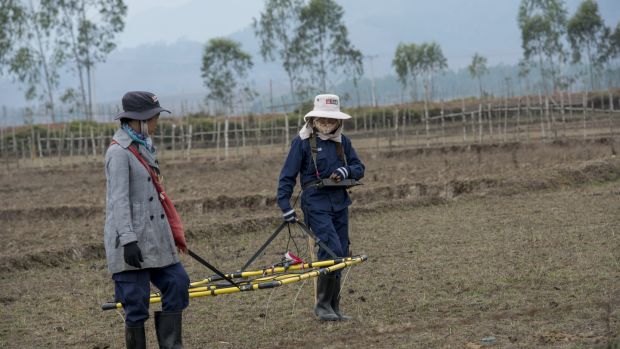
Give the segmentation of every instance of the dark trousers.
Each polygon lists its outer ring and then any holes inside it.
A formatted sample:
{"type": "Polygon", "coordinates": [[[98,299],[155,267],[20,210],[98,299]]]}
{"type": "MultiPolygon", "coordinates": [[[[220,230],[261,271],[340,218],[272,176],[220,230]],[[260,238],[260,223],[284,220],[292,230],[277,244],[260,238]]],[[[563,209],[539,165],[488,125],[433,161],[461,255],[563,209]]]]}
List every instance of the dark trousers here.
{"type": "Polygon", "coordinates": [[[125,321],[127,326],[133,327],[142,325],[149,315],[150,281],[162,292],[162,311],[181,311],[187,307],[189,303],[189,296],[188,292],[190,281],[188,275],[180,262],[175,264],[161,268],[153,268],[124,272],[113,274],[112,278],[115,282],[115,297],[117,302],[122,302],[126,317],[125,321]]]}
{"type": "MultiPolygon", "coordinates": [[[[336,212],[313,210],[304,210],[305,223],[310,227],[313,233],[324,243],[339,257],[345,257],[349,255],[348,215],[348,208],[336,212]]],[[[324,249],[319,247],[317,256],[319,260],[327,260],[334,259],[324,249]]],[[[336,276],[340,277],[340,270],[335,272],[336,276]]]]}

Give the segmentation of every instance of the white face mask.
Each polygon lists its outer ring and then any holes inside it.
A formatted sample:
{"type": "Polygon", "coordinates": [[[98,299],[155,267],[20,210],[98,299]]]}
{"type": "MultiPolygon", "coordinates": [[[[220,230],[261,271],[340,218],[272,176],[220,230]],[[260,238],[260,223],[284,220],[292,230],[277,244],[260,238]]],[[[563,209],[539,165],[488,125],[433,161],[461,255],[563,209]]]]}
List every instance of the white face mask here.
{"type": "Polygon", "coordinates": [[[320,132],[324,134],[329,134],[333,132],[340,126],[340,122],[338,120],[329,118],[316,118],[313,122],[313,126],[320,132]]]}

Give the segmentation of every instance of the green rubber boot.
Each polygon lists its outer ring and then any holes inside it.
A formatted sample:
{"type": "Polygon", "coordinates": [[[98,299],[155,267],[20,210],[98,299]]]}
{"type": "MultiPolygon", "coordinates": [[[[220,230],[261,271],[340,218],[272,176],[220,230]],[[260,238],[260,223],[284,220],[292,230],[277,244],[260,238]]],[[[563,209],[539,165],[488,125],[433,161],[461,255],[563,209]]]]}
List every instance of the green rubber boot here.
{"type": "Polygon", "coordinates": [[[156,333],[160,349],[183,349],[182,338],[182,311],[172,312],[156,311],[154,313],[156,333]]]}
{"type": "Polygon", "coordinates": [[[319,275],[317,279],[316,300],[314,311],[321,321],[338,321],[339,319],[338,315],[334,311],[331,306],[332,289],[335,279],[332,275],[319,275]]]}
{"type": "Polygon", "coordinates": [[[341,286],[340,288],[341,283],[341,279],[336,277],[334,277],[335,281],[333,282],[332,289],[332,293],[331,302],[330,304],[335,314],[338,316],[339,320],[343,320],[343,321],[352,319],[352,317],[343,314],[340,309],[339,305],[341,286]]]}
{"type": "Polygon", "coordinates": [[[146,349],[146,345],[145,332],[144,325],[140,326],[132,327],[125,327],[125,331],[126,347],[128,349],[146,349]]]}

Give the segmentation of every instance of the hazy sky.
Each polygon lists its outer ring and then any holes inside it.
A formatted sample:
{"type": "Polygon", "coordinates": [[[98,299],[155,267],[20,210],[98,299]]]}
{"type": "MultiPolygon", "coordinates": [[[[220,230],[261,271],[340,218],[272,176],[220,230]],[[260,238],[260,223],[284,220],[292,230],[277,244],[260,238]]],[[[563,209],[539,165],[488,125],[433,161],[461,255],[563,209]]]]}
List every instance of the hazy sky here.
{"type": "Polygon", "coordinates": [[[177,0],[173,1],[167,0],[127,0],[128,12],[125,31],[119,36],[119,47],[132,47],[144,43],[163,41],[169,43],[181,38],[202,42],[214,37],[227,35],[244,28],[251,24],[252,18],[259,15],[265,4],[262,0],[177,0]]]}

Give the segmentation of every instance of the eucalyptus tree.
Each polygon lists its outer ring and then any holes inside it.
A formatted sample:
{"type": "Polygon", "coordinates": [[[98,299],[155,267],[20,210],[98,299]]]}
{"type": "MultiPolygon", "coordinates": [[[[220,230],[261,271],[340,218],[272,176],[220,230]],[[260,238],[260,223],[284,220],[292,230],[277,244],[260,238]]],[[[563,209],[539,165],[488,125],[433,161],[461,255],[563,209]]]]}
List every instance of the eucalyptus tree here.
{"type": "Polygon", "coordinates": [[[318,76],[320,92],[325,93],[327,89],[328,74],[342,72],[352,77],[355,84],[363,72],[363,54],[353,46],[348,37],[348,31],[343,21],[344,9],[333,0],[310,0],[308,4],[301,8],[299,16],[299,25],[291,48],[298,52],[296,64],[307,71],[311,77],[318,76]]]}
{"type": "Polygon", "coordinates": [[[57,11],[52,1],[48,0],[34,1],[3,0],[0,7],[0,71],[14,77],[18,81],[25,86],[25,99],[30,100],[42,100],[45,107],[46,114],[51,116],[52,122],[55,122],[56,115],[55,110],[54,96],[59,84],[59,70],[63,63],[63,57],[62,52],[57,45],[53,30],[57,24],[57,11]]]}
{"type": "Polygon", "coordinates": [[[583,57],[585,58],[591,89],[594,90],[594,70],[600,70],[605,62],[605,51],[606,40],[609,36],[609,31],[600,15],[597,2],[593,0],[586,0],[581,3],[576,12],[568,21],[567,26],[567,34],[572,50],[573,63],[581,62],[583,57]]]}
{"type": "Polygon", "coordinates": [[[55,0],[55,6],[59,14],[60,23],[58,27],[58,34],[61,39],[61,44],[71,59],[79,81],[79,89],[82,107],[87,118],[92,119],[92,72],[96,64],[105,61],[108,54],[116,48],[115,39],[117,34],[124,30],[124,18],[127,13],[127,7],[123,0],[55,0]]]}
{"type": "Polygon", "coordinates": [[[291,97],[294,101],[296,94],[295,86],[299,67],[296,63],[302,59],[300,51],[292,49],[294,37],[294,31],[299,25],[299,20],[301,9],[303,5],[303,0],[267,0],[265,4],[265,9],[260,15],[260,19],[253,18],[253,26],[255,34],[259,41],[261,55],[265,61],[274,61],[277,57],[280,61],[288,77],[291,97]]]}
{"type": "Polygon", "coordinates": [[[404,91],[409,86],[411,86],[412,92],[412,99],[415,103],[417,99],[417,80],[420,70],[420,63],[417,44],[412,43],[408,44],[400,43],[399,44],[396,49],[392,64],[396,72],[396,73],[404,91]]]}
{"type": "Polygon", "coordinates": [[[431,86],[433,85],[433,76],[438,73],[445,70],[448,67],[447,60],[443,54],[440,45],[435,42],[431,42],[429,43],[422,43],[418,48],[416,57],[418,61],[420,74],[423,79],[425,94],[425,100],[428,101],[432,96],[431,86]]]}
{"type": "Polygon", "coordinates": [[[220,104],[224,109],[226,116],[226,120],[224,133],[225,141],[225,156],[228,157],[228,124],[229,116],[233,111],[233,105],[235,96],[241,93],[248,93],[247,86],[243,86],[243,81],[247,76],[249,71],[253,65],[252,59],[250,55],[242,50],[239,43],[229,39],[223,38],[215,38],[210,40],[205,47],[202,58],[201,75],[208,90],[207,99],[220,104]]]}
{"type": "Polygon", "coordinates": [[[542,82],[541,83],[546,94],[550,93],[546,81],[548,78],[552,80],[553,88],[556,89],[558,85],[560,72],[559,66],[566,61],[566,54],[562,42],[562,38],[566,31],[566,16],[567,12],[563,0],[521,0],[518,16],[518,24],[521,31],[522,46],[524,53],[524,58],[527,60],[537,59],[537,64],[540,70],[542,82]]]}
{"type": "Polygon", "coordinates": [[[479,87],[479,95],[481,99],[484,95],[483,91],[481,78],[489,72],[487,65],[487,58],[476,53],[472,58],[472,62],[467,68],[472,78],[477,79],[479,87]]]}

